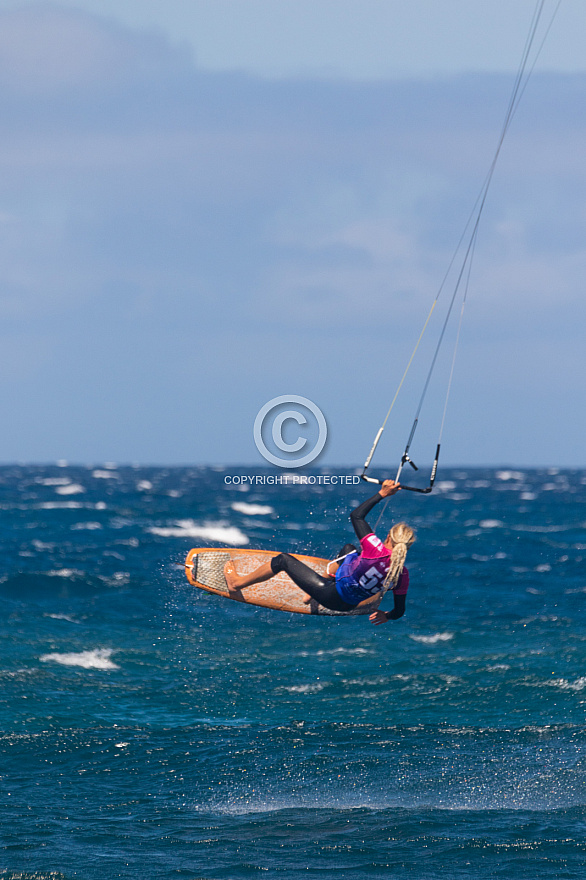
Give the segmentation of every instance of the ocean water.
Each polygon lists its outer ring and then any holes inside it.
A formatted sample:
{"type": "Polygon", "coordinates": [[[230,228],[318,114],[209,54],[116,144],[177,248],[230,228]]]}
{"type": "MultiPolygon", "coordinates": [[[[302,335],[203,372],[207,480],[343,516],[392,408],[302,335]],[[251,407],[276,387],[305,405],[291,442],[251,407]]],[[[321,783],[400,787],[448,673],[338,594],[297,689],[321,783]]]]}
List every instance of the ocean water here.
{"type": "Polygon", "coordinates": [[[352,536],[347,512],[372,491],[364,485],[227,486],[226,476],[270,473],[258,469],[101,467],[13,466],[0,468],[1,600],[0,779],[2,805],[0,879],[107,880],[114,878],[246,880],[250,878],[417,878],[421,880],[461,878],[577,878],[586,875],[586,472],[561,470],[442,470],[432,496],[401,493],[387,510],[379,532],[399,517],[415,525],[419,537],[409,556],[411,582],[404,618],[376,628],[364,618],[316,618],[251,608],[191,589],[180,566],[190,546],[238,545],[330,556],[352,536]]]}

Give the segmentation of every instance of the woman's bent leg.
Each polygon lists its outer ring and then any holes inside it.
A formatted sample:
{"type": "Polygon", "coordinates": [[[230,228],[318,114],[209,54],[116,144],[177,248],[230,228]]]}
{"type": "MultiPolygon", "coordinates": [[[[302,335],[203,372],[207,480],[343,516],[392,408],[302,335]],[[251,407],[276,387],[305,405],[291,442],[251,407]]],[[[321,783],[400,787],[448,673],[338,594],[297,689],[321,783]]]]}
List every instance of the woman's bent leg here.
{"type": "Polygon", "coordinates": [[[320,604],[332,610],[341,611],[348,611],[356,607],[343,601],[336,590],[334,578],[321,576],[311,568],[304,563],[289,554],[280,554],[272,558],[270,563],[273,573],[284,571],[294,582],[298,586],[307,593],[320,604]]]}

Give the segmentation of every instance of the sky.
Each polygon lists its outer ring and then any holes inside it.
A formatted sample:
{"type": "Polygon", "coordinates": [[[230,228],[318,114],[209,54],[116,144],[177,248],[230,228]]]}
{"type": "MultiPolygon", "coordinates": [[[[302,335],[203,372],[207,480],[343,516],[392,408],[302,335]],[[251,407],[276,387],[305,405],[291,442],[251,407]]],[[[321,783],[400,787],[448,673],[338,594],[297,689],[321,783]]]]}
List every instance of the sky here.
{"type": "MultiPolygon", "coordinates": [[[[321,408],[328,424],[328,443],[317,464],[361,465],[385,415],[491,162],[535,4],[528,2],[348,0],[140,0],[80,0],[62,3],[0,1],[0,403],[4,413],[0,462],[119,462],[265,465],[252,439],[255,416],[268,400],[286,394],[306,396],[321,408]]],[[[585,466],[584,271],[586,267],[586,69],[580,36],[586,31],[586,6],[563,0],[501,152],[479,231],[443,440],[443,461],[455,465],[585,466]]],[[[380,464],[396,461],[406,439],[440,324],[432,323],[377,451],[380,464]]],[[[441,358],[422,415],[413,457],[428,462],[434,450],[450,364],[441,358]]],[[[546,22],[558,4],[545,3],[546,22]]]]}

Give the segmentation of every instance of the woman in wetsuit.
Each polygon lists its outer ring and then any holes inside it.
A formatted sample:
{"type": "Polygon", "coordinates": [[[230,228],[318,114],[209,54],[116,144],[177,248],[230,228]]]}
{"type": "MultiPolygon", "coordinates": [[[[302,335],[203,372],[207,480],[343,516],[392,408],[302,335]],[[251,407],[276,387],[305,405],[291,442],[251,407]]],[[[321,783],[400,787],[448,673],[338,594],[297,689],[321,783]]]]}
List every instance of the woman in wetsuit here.
{"type": "Polygon", "coordinates": [[[362,549],[358,551],[354,545],[347,544],[342,550],[338,559],[328,565],[328,576],[322,576],[290,554],[282,553],[275,556],[269,562],[247,575],[237,575],[232,562],[226,564],[224,571],[229,591],[236,591],[269,579],[283,570],[308,596],[330,610],[345,612],[353,610],[359,603],[374,596],[386,588],[392,589],[395,607],[389,612],[377,610],[370,615],[371,622],[376,625],[400,618],[404,612],[409,579],[408,571],[404,566],[407,551],[415,539],[414,531],[405,523],[398,523],[389,532],[384,543],[377,538],[364,518],[381,499],[395,494],[401,489],[399,484],[387,479],[382,485],[380,490],[351,513],[351,520],[362,549]]]}

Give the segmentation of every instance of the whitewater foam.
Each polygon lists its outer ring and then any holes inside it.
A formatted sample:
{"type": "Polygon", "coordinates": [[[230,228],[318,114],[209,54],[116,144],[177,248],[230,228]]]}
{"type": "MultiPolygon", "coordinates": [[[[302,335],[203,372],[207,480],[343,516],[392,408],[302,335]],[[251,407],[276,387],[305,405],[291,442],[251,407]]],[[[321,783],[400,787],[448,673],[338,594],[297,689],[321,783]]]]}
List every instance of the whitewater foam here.
{"type": "Polygon", "coordinates": [[[60,495],[71,495],[84,493],[86,491],[84,487],[80,484],[76,483],[70,483],[66,485],[62,485],[55,488],[55,492],[60,495]]]}
{"type": "Polygon", "coordinates": [[[114,473],[110,470],[93,470],[91,476],[95,479],[105,479],[110,480],[114,479],[115,480],[119,478],[117,473],[114,473]]]}
{"type": "Polygon", "coordinates": [[[52,509],[58,510],[59,509],[80,509],[86,506],[80,502],[69,501],[71,502],[47,502],[36,505],[37,509],[51,510],[52,509]]]}
{"type": "Polygon", "coordinates": [[[191,538],[198,538],[211,542],[228,544],[235,546],[245,545],[249,543],[248,537],[236,527],[227,526],[222,523],[211,523],[201,526],[196,524],[195,520],[187,519],[176,521],[176,527],[154,527],[147,529],[150,533],[164,537],[191,538]]]}
{"type": "Polygon", "coordinates": [[[271,506],[256,504],[249,504],[242,502],[235,502],[231,504],[231,508],[235,511],[250,516],[259,516],[273,514],[274,510],[271,506]]]}
{"type": "Polygon", "coordinates": [[[286,692],[293,693],[298,693],[302,694],[311,693],[317,693],[325,688],[326,685],[322,683],[315,683],[311,684],[292,686],[287,686],[283,688],[286,692]]]}
{"type": "Polygon", "coordinates": [[[562,690],[583,691],[586,687],[586,677],[583,676],[578,678],[573,682],[563,678],[556,679],[546,682],[549,686],[557,687],[562,690]]]}
{"type": "Polygon", "coordinates": [[[438,633],[431,635],[414,635],[410,634],[409,638],[417,642],[430,645],[451,640],[454,636],[454,633],[446,632],[438,633]]]}
{"type": "Polygon", "coordinates": [[[121,668],[110,659],[114,649],[104,648],[90,650],[77,653],[52,653],[43,655],[39,658],[41,662],[54,662],[61,665],[68,666],[78,666],[86,669],[111,670],[116,670],[121,668]]]}
{"type": "Polygon", "coordinates": [[[62,613],[46,613],[42,616],[58,620],[64,620],[73,623],[80,623],[72,617],[66,614],[62,613]]]}

